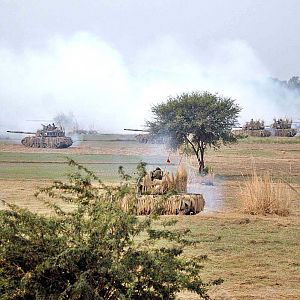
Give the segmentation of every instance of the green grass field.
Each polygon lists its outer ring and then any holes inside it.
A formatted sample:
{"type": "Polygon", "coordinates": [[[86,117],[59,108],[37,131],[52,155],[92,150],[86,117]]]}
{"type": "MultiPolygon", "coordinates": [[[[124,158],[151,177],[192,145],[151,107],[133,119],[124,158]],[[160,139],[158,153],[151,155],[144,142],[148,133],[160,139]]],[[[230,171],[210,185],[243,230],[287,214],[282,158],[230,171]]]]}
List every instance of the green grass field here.
{"type": "Polygon", "coordinates": [[[150,169],[158,165],[165,165],[166,161],[165,156],[159,155],[149,155],[145,156],[139,155],[125,155],[103,154],[71,154],[49,153],[28,153],[2,152],[0,155],[0,179],[63,179],[71,170],[68,166],[68,157],[87,167],[93,171],[105,181],[113,182],[118,181],[118,168],[121,164],[129,174],[133,174],[137,164],[141,161],[146,162],[150,169]]]}

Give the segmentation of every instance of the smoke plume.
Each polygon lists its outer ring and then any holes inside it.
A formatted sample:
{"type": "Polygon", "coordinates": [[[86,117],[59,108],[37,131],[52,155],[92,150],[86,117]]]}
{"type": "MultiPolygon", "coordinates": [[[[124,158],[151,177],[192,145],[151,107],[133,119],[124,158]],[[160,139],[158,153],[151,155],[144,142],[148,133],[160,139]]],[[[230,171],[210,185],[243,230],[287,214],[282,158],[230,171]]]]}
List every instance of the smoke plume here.
{"type": "Polygon", "coordinates": [[[150,109],[151,105],[165,100],[167,96],[194,90],[216,92],[222,95],[236,99],[243,109],[241,116],[241,123],[253,117],[263,119],[268,123],[275,117],[286,117],[299,118],[300,104],[299,95],[285,89],[270,80],[273,76],[259,59],[255,52],[246,42],[238,40],[221,42],[203,47],[196,55],[170,37],[161,38],[144,49],[131,59],[126,61],[118,51],[99,37],[86,32],[79,32],[68,38],[56,36],[49,40],[43,49],[27,48],[17,52],[0,42],[0,130],[15,129],[35,130],[39,125],[25,120],[39,119],[52,119],[59,113],[74,114],[80,128],[94,128],[103,132],[123,132],[123,128],[134,127],[141,128],[145,120],[151,118],[150,109]]]}

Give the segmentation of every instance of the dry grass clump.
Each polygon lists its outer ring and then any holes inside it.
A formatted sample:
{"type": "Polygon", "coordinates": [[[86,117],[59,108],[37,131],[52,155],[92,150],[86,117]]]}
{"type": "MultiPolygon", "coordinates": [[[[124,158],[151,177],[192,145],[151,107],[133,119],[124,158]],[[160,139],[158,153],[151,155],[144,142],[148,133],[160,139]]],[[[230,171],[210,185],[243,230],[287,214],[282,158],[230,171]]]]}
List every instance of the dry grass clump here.
{"type": "Polygon", "coordinates": [[[187,183],[188,177],[187,170],[181,165],[177,168],[175,178],[175,189],[178,191],[182,192],[186,192],[187,190],[187,183]]]}
{"type": "Polygon", "coordinates": [[[253,173],[247,181],[241,186],[240,190],[240,194],[243,204],[243,210],[247,213],[251,214],[256,215],[276,214],[282,216],[287,216],[289,213],[291,199],[290,190],[284,182],[280,180],[275,181],[275,180],[271,178],[270,174],[268,173],[262,176],[257,175],[256,171],[253,171],[253,173]]]}
{"type": "Polygon", "coordinates": [[[154,194],[163,194],[169,191],[186,192],[187,190],[187,183],[188,177],[186,169],[182,166],[179,166],[176,171],[175,177],[173,173],[165,173],[162,178],[162,180],[154,179],[152,182],[150,175],[146,174],[143,178],[141,182],[142,189],[141,193],[154,194]]]}

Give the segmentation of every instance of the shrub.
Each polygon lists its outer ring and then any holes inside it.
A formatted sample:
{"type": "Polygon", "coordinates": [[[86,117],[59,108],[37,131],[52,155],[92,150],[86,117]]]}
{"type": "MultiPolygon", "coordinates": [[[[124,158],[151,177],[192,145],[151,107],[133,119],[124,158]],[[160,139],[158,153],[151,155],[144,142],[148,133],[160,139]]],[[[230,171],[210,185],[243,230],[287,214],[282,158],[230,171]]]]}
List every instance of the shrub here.
{"type": "Polygon", "coordinates": [[[85,168],[70,160],[70,164],[76,167],[77,171],[70,175],[67,183],[57,181],[51,186],[40,190],[37,195],[53,212],[50,217],[39,215],[11,204],[6,203],[9,209],[0,211],[0,299],[88,299],[175,299],[177,293],[182,290],[188,290],[197,293],[201,298],[208,299],[207,291],[209,284],[219,284],[220,280],[204,284],[200,277],[201,257],[189,260],[182,257],[183,250],[190,244],[186,235],[171,229],[173,222],[164,222],[164,227],[154,227],[159,229],[153,229],[153,223],[157,222],[155,216],[139,218],[132,214],[122,211],[119,206],[119,199],[126,193],[132,193],[127,184],[113,187],[104,185],[97,176],[85,168]],[[56,203],[58,198],[73,205],[64,209],[56,203]],[[168,241],[160,244],[169,246],[158,246],[158,240],[168,241]]]}
{"type": "Polygon", "coordinates": [[[246,213],[253,214],[259,214],[263,215],[270,214],[275,214],[285,216],[289,214],[290,196],[290,192],[288,188],[285,183],[280,180],[275,181],[271,177],[269,173],[266,174],[261,177],[257,175],[256,171],[253,171],[253,173],[249,179],[241,186],[240,194],[243,204],[243,208],[246,213]]]}

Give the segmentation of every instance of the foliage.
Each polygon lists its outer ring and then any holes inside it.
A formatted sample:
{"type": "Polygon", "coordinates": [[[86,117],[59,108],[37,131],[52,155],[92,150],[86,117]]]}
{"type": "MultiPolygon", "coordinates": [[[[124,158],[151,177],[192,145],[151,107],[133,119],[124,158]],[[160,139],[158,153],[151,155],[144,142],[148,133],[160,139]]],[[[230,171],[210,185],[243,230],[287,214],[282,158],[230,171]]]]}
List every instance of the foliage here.
{"type": "Polygon", "coordinates": [[[169,97],[166,103],[161,103],[153,106],[152,111],[154,115],[154,120],[146,122],[152,133],[163,135],[168,135],[170,138],[170,146],[175,149],[179,148],[182,144],[188,144],[192,149],[197,158],[199,165],[199,171],[201,172],[205,166],[204,161],[204,152],[207,146],[216,148],[220,147],[221,143],[225,144],[236,141],[236,138],[232,135],[231,130],[237,120],[237,117],[240,110],[239,106],[230,98],[221,97],[216,94],[205,92],[193,92],[189,93],[184,93],[175,97],[169,97]]]}
{"type": "Polygon", "coordinates": [[[118,171],[118,173],[121,179],[127,181],[128,181],[133,177],[131,176],[130,175],[125,173],[124,168],[123,166],[119,166],[118,171]]]}
{"type": "Polygon", "coordinates": [[[136,169],[137,169],[137,178],[141,178],[145,176],[147,174],[146,167],[147,163],[146,163],[142,161],[140,162],[139,162],[136,169]]]}
{"type": "Polygon", "coordinates": [[[120,175],[121,180],[128,181],[132,179],[139,181],[139,179],[143,178],[147,173],[146,169],[147,163],[142,161],[141,161],[137,164],[136,169],[135,176],[132,176],[126,173],[123,166],[119,166],[118,171],[119,177],[120,175]]]}
{"type": "MultiPolygon", "coordinates": [[[[154,229],[153,224],[157,222],[153,217],[139,218],[120,209],[119,202],[122,195],[132,192],[127,185],[107,186],[92,172],[70,159],[69,164],[76,167],[77,171],[70,175],[68,182],[55,181],[52,186],[38,190],[36,196],[51,209],[52,213],[49,217],[36,214],[12,204],[6,203],[9,209],[0,211],[0,292],[2,299],[144,299],[175,299],[177,293],[181,290],[193,291],[203,298],[208,299],[207,292],[208,284],[204,283],[200,278],[201,257],[189,260],[182,257],[183,249],[191,243],[187,238],[187,232],[176,231],[166,226],[172,226],[172,222],[164,223],[163,229],[154,229]]],[[[219,281],[209,283],[216,285],[219,281]]]]}

